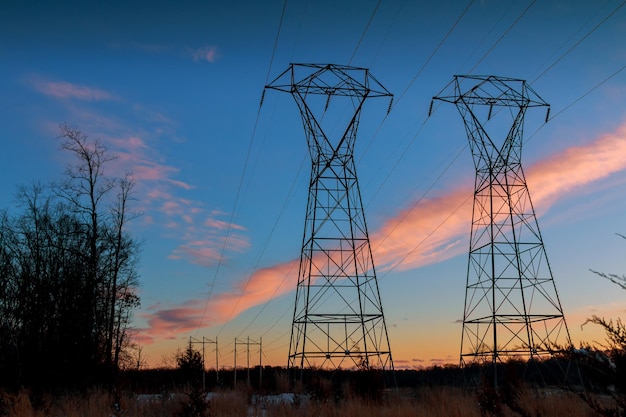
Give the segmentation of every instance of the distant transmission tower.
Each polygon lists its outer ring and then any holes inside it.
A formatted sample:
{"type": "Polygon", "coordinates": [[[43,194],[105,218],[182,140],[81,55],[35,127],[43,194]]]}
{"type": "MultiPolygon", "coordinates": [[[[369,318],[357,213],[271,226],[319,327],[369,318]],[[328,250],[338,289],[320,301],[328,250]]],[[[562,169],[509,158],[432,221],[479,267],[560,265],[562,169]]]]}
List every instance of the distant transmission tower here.
{"type": "Polygon", "coordinates": [[[473,210],[461,348],[461,366],[472,362],[493,363],[494,386],[497,386],[497,363],[513,358],[528,360],[548,357],[556,344],[570,345],[571,341],[531,200],[521,163],[524,115],[529,107],[546,107],[549,115],[549,105],[523,80],[492,76],[455,76],[452,82],[434,99],[455,104],[463,119],[476,171],[473,210]]]}
{"type": "Polygon", "coordinates": [[[307,206],[288,362],[288,367],[293,370],[311,368],[334,369],[345,368],[394,370],[387,332],[358,182],[353,153],[362,106],[368,97],[393,97],[366,69],[336,65],[293,64],[265,88],[291,93],[300,111],[312,162],[307,206]]]}

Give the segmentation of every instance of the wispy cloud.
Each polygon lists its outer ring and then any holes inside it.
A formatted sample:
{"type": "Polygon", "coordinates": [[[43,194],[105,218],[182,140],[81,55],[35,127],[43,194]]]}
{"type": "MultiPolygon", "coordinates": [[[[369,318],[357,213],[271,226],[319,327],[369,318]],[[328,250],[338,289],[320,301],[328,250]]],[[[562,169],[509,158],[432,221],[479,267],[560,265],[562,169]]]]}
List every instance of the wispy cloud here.
{"type": "Polygon", "coordinates": [[[209,46],[190,50],[191,55],[194,61],[206,61],[211,63],[215,62],[218,57],[218,49],[214,46],[209,46]]]}
{"type": "MultiPolygon", "coordinates": [[[[466,235],[469,229],[468,223],[471,219],[472,189],[460,188],[423,202],[400,212],[385,222],[381,228],[372,233],[372,243],[375,259],[381,270],[392,268],[404,270],[418,267],[448,259],[461,253],[466,250],[466,235]]],[[[532,165],[526,171],[527,184],[535,209],[540,213],[545,213],[557,200],[581,187],[605,178],[626,168],[626,128],[626,123],[612,133],[606,134],[586,145],[573,147],[544,159],[532,165]]]]}
{"type": "Polygon", "coordinates": [[[164,308],[156,306],[140,316],[147,321],[149,327],[141,330],[145,335],[151,339],[171,338],[182,332],[221,324],[237,316],[243,311],[266,301],[284,294],[292,290],[291,286],[286,284],[292,282],[289,278],[298,273],[299,261],[295,260],[270,267],[257,270],[246,280],[233,287],[230,291],[216,294],[209,301],[201,299],[188,300],[181,305],[164,308]],[[173,318],[172,323],[167,322],[169,317],[173,318]]]}
{"type": "Polygon", "coordinates": [[[218,218],[227,214],[217,211],[207,212],[202,202],[180,197],[180,190],[191,190],[194,186],[173,177],[180,171],[175,167],[161,163],[151,154],[155,151],[139,138],[132,137],[127,139],[111,140],[116,146],[120,164],[133,172],[133,176],[141,185],[145,193],[144,204],[149,207],[143,210],[153,212],[153,219],[156,211],[166,218],[162,222],[166,228],[176,232],[175,238],[181,242],[169,255],[170,259],[186,261],[200,266],[211,266],[220,261],[224,251],[242,251],[249,247],[249,239],[241,233],[247,229],[243,226],[218,218]],[[229,229],[231,234],[224,244],[229,229]]]}
{"type": "MultiPolygon", "coordinates": [[[[180,178],[181,168],[167,162],[167,158],[160,149],[164,140],[177,143],[181,140],[176,135],[176,125],[170,118],[143,105],[133,104],[117,98],[120,106],[126,107],[127,113],[133,115],[141,128],[133,128],[128,121],[128,116],[123,122],[118,118],[103,115],[99,110],[99,101],[115,99],[113,95],[103,90],[76,85],[68,82],[57,82],[47,81],[42,77],[30,76],[27,81],[36,90],[48,95],[65,99],[61,101],[71,117],[72,123],[77,123],[81,130],[93,139],[99,139],[116,159],[105,167],[106,173],[113,176],[123,173],[131,173],[136,183],[137,208],[145,214],[145,224],[163,228],[163,234],[174,242],[170,258],[208,267],[228,257],[231,252],[245,250],[249,245],[245,227],[228,221],[227,214],[212,210],[206,203],[185,197],[185,192],[194,189],[194,185],[180,178]],[[225,246],[224,239],[230,229],[230,238],[225,246]],[[81,99],[80,103],[68,99],[81,99]]],[[[54,125],[53,132],[58,133],[58,125],[54,125]]]]}
{"type": "Polygon", "coordinates": [[[174,308],[161,308],[149,314],[141,314],[139,315],[147,319],[149,329],[137,329],[139,334],[143,337],[143,343],[154,341],[154,335],[158,335],[159,339],[172,339],[177,337],[177,335],[193,330],[201,318],[203,310],[203,303],[199,300],[191,300],[182,305],[177,306],[174,308]]]}
{"type": "Polygon", "coordinates": [[[114,48],[119,49],[132,49],[147,54],[164,54],[177,55],[186,59],[191,59],[196,62],[203,62],[201,61],[212,63],[216,62],[220,56],[218,47],[214,45],[207,45],[199,47],[192,47],[183,45],[146,43],[138,42],[132,42],[125,44],[120,44],[118,43],[110,45],[114,48]]]}
{"type": "Polygon", "coordinates": [[[205,209],[195,202],[187,200],[177,202],[169,199],[166,210],[172,219],[178,216],[175,228],[183,243],[176,247],[169,256],[170,259],[185,260],[196,265],[211,266],[226,260],[222,258],[225,252],[241,252],[250,247],[249,238],[243,234],[247,229],[240,225],[216,218],[216,216],[226,215],[218,212],[206,213],[205,209]]]}
{"type": "Polygon", "coordinates": [[[588,145],[573,147],[568,149],[561,153],[534,164],[528,172],[527,179],[533,200],[536,206],[543,210],[547,209],[562,195],[579,187],[587,185],[626,168],[626,123],[613,132],[605,134],[588,145]]]}
{"type": "MultiPolygon", "coordinates": [[[[471,189],[459,188],[402,210],[391,217],[377,230],[371,233],[375,261],[385,269],[404,269],[415,268],[447,259],[466,251],[466,246],[458,244],[465,239],[471,219],[471,189]]],[[[574,191],[577,187],[598,181],[626,168],[626,124],[613,133],[604,135],[586,145],[569,148],[534,164],[527,169],[527,179],[535,207],[544,212],[560,198],[574,191]]],[[[165,314],[158,310],[145,316],[148,322],[160,324],[145,330],[152,337],[158,337],[162,329],[167,329],[169,335],[188,313],[185,329],[189,329],[220,324],[251,307],[265,302],[294,289],[285,284],[285,278],[297,274],[298,262],[294,260],[259,270],[241,282],[229,292],[214,295],[209,304],[196,300],[190,301],[179,307],[168,308],[165,314]],[[198,323],[198,317],[204,317],[199,308],[206,311],[205,317],[212,317],[211,322],[198,323]],[[191,304],[197,310],[189,310],[191,304]],[[172,317],[172,323],[168,323],[168,317],[172,317]]],[[[444,362],[448,360],[436,359],[430,363],[444,362]]]]}
{"type": "Polygon", "coordinates": [[[111,100],[116,99],[114,95],[101,89],[75,84],[63,81],[53,81],[38,79],[31,79],[31,86],[37,91],[48,96],[64,99],[72,99],[90,101],[96,101],[111,100]]]}

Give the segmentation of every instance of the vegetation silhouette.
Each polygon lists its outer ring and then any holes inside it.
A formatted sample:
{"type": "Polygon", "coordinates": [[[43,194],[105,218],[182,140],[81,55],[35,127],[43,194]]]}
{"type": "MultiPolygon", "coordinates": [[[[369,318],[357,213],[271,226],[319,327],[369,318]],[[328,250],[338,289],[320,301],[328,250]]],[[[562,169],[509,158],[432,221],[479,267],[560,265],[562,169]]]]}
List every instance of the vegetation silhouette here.
{"type": "Polygon", "coordinates": [[[39,182],[18,187],[15,208],[0,210],[0,386],[15,390],[25,387],[38,391],[48,390],[85,389],[96,384],[112,384],[119,368],[129,361],[132,344],[129,330],[133,310],[139,306],[137,266],[140,244],[127,230],[128,222],[140,214],[131,210],[134,183],[131,174],[118,178],[105,175],[114,159],[98,140],[92,141],[77,128],[62,124],[59,138],[62,150],[73,158],[59,181],[45,184],[39,182]]]}

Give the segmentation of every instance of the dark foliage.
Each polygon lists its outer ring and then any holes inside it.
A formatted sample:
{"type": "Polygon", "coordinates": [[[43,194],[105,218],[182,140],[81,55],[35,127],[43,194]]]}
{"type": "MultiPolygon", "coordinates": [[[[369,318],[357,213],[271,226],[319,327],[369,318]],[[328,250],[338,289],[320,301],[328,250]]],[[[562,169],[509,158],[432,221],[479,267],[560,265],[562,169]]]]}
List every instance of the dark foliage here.
{"type": "Polygon", "coordinates": [[[202,378],[202,374],[204,370],[204,361],[201,353],[193,348],[193,345],[190,339],[185,350],[177,353],[176,358],[176,362],[179,370],[188,381],[194,385],[197,385],[202,378]]]}
{"type": "Polygon", "coordinates": [[[210,407],[211,403],[207,398],[205,393],[200,390],[198,385],[193,385],[190,392],[187,395],[187,401],[183,403],[180,417],[210,417],[210,407]]]}
{"type": "Polygon", "coordinates": [[[80,131],[64,125],[61,129],[62,147],[76,158],[59,183],[18,188],[16,214],[5,210],[0,213],[0,384],[9,389],[28,387],[34,390],[77,388],[110,382],[125,358],[124,353],[130,342],[128,331],[132,310],[138,306],[136,264],[138,256],[138,244],[126,230],[127,222],[134,216],[128,209],[133,183],[129,176],[119,179],[105,177],[103,171],[105,164],[112,160],[98,142],[90,143],[80,131]]]}

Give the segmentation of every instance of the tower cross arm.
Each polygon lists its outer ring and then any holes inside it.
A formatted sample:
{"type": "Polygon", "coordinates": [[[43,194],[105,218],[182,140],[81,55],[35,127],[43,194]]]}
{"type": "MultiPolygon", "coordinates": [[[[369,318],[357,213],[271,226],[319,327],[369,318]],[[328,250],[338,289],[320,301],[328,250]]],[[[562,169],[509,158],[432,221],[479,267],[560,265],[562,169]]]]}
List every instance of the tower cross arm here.
{"type": "Polygon", "coordinates": [[[547,107],[549,112],[550,105],[537,94],[525,80],[491,75],[487,76],[469,75],[455,75],[452,81],[441,90],[437,95],[432,97],[429,114],[432,114],[433,104],[435,100],[466,106],[508,107],[517,107],[521,108],[534,107],[547,107]],[[470,87],[467,82],[471,82],[470,87]]]}
{"type": "Polygon", "coordinates": [[[319,95],[357,97],[392,97],[391,93],[370,74],[369,70],[364,68],[332,64],[289,64],[291,65],[264,88],[291,93],[297,92],[303,96],[308,94],[319,95]],[[297,76],[305,70],[308,75],[303,78],[297,76]]]}

